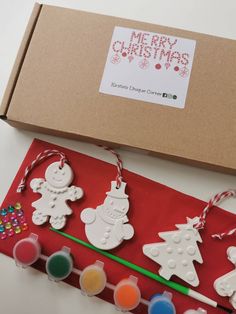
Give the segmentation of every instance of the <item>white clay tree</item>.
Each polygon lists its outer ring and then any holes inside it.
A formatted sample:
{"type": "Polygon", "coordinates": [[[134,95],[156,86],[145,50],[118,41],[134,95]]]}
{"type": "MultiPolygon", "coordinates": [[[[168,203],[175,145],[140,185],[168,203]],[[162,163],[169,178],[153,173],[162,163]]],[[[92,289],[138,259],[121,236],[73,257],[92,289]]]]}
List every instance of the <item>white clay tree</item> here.
{"type": "Polygon", "coordinates": [[[166,279],[169,280],[172,275],[176,275],[177,276],[188,283],[193,286],[198,286],[199,281],[193,262],[196,261],[202,263],[203,261],[198,246],[197,242],[203,242],[198,231],[198,230],[193,227],[196,223],[196,218],[192,219],[187,218],[187,224],[177,224],[176,226],[179,230],[164,232],[160,232],[159,235],[165,242],[147,244],[143,246],[143,253],[151,259],[162,266],[159,270],[159,274],[166,279]]]}

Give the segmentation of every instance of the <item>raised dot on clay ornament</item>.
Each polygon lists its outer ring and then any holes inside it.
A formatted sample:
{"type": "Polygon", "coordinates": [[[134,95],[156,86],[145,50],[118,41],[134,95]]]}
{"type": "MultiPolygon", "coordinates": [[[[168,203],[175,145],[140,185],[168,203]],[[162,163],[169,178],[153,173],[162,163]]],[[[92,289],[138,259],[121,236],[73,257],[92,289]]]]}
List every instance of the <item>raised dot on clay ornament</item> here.
{"type": "Polygon", "coordinates": [[[169,260],[168,260],[167,264],[169,268],[173,269],[174,268],[176,267],[176,263],[175,260],[171,259],[169,260]]]}
{"type": "Polygon", "coordinates": [[[183,249],[182,248],[178,248],[177,251],[178,254],[183,254],[183,249]]]}
{"type": "Polygon", "coordinates": [[[174,243],[180,243],[181,241],[181,239],[179,235],[173,235],[172,239],[174,243]]]}
{"type": "Polygon", "coordinates": [[[189,241],[190,239],[191,241],[191,235],[189,234],[185,234],[184,238],[189,241]]]}
{"type": "Polygon", "coordinates": [[[136,277],[130,276],[129,279],[125,279],[120,281],[115,288],[114,293],[114,300],[115,304],[120,310],[125,311],[130,311],[134,309],[139,305],[141,297],[141,294],[139,289],[137,285],[137,277],[136,280],[132,279],[136,277]]]}
{"type": "Polygon", "coordinates": [[[100,261],[96,261],[96,263],[85,268],[82,272],[80,276],[80,285],[81,289],[85,294],[89,296],[93,296],[97,295],[103,291],[106,285],[107,279],[106,275],[103,269],[104,264],[100,261]]]}
{"type": "Polygon", "coordinates": [[[150,254],[154,257],[159,255],[159,250],[157,248],[153,248],[150,250],[150,254]]]}
{"type": "Polygon", "coordinates": [[[184,259],[185,260],[181,260],[183,261],[181,262],[183,266],[187,266],[188,265],[188,261],[184,259]]]}
{"type": "Polygon", "coordinates": [[[196,252],[196,248],[194,246],[191,246],[187,247],[187,253],[190,255],[194,255],[196,252]]]}
{"type": "Polygon", "coordinates": [[[192,272],[187,272],[186,277],[188,281],[193,281],[195,278],[195,274],[192,272]]]}
{"type": "Polygon", "coordinates": [[[173,252],[173,249],[171,247],[167,247],[166,251],[168,252],[166,253],[170,253],[169,254],[173,252]]]}
{"type": "Polygon", "coordinates": [[[104,236],[107,240],[110,236],[109,233],[105,233],[104,236]]]}

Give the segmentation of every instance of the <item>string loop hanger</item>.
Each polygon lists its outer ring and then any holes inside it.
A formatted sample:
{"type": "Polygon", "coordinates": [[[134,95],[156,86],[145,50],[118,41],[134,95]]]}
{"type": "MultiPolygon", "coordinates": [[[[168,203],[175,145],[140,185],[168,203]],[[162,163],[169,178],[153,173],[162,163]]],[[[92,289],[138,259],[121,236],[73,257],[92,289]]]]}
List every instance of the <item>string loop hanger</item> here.
{"type": "Polygon", "coordinates": [[[123,163],[119,154],[114,150],[106,146],[102,145],[97,145],[97,146],[102,148],[108,151],[113,154],[116,158],[117,174],[115,181],[116,179],[116,188],[119,189],[123,180],[122,173],[123,167],[123,163]]]}
{"type": "Polygon", "coordinates": [[[26,167],[24,174],[19,184],[17,189],[17,193],[21,193],[26,187],[26,182],[29,175],[34,168],[40,164],[46,159],[52,156],[60,156],[59,167],[61,169],[64,167],[65,163],[68,163],[68,161],[64,153],[57,150],[48,149],[38,154],[34,160],[26,167]]]}
{"type": "MultiPolygon", "coordinates": [[[[193,226],[198,230],[204,229],[206,223],[206,219],[207,215],[212,208],[219,205],[222,201],[226,200],[233,197],[236,197],[236,190],[234,189],[230,189],[223,192],[221,192],[212,197],[209,201],[206,206],[203,210],[201,214],[198,218],[198,222],[193,226]]],[[[236,234],[236,228],[233,229],[219,234],[213,234],[212,237],[215,238],[222,239],[226,237],[231,235],[236,234]]]]}

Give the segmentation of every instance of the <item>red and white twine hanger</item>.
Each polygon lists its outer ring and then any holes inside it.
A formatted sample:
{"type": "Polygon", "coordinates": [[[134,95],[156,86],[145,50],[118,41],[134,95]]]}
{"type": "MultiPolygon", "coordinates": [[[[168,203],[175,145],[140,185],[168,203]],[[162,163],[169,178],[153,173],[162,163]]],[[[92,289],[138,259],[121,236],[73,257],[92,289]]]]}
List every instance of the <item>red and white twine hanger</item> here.
{"type": "MultiPolygon", "coordinates": [[[[26,182],[29,175],[34,168],[41,163],[46,159],[52,156],[59,156],[60,158],[60,165],[59,167],[63,168],[64,164],[69,162],[68,161],[64,153],[57,150],[49,149],[38,154],[34,160],[26,167],[24,174],[17,189],[17,193],[21,193],[26,187],[26,182]]],[[[110,148],[106,146],[102,145],[97,145],[100,147],[108,151],[116,157],[117,174],[116,179],[117,187],[118,189],[121,185],[122,181],[122,174],[123,164],[119,154],[117,152],[110,148]]]]}
{"type": "Polygon", "coordinates": [[[26,187],[26,182],[28,177],[30,173],[35,167],[41,163],[46,159],[52,156],[60,156],[60,163],[59,167],[62,168],[63,168],[64,164],[67,163],[68,163],[68,161],[64,153],[57,150],[49,149],[38,154],[34,160],[26,167],[24,174],[17,189],[17,193],[21,193],[26,187]]]}
{"type": "Polygon", "coordinates": [[[103,148],[103,149],[108,151],[116,157],[117,174],[116,179],[116,185],[117,189],[120,188],[122,181],[122,175],[123,163],[120,156],[117,152],[110,148],[106,146],[102,145],[96,145],[99,147],[103,148]]]}
{"type": "MultiPolygon", "coordinates": [[[[204,229],[206,223],[206,219],[207,215],[211,209],[215,206],[219,205],[222,201],[228,199],[232,197],[236,197],[236,190],[234,189],[229,189],[229,190],[222,192],[219,193],[212,197],[209,201],[199,217],[199,222],[194,226],[197,230],[204,229]]],[[[231,235],[236,234],[236,228],[235,228],[228,231],[221,233],[212,235],[213,238],[223,239],[224,238],[231,235]]]]}

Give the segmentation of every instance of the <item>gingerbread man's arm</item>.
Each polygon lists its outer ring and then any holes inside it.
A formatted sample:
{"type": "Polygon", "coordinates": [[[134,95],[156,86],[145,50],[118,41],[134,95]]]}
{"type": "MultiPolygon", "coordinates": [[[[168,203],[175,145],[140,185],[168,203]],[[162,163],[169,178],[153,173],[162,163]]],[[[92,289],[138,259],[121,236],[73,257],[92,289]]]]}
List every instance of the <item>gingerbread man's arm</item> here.
{"type": "Polygon", "coordinates": [[[82,189],[78,187],[75,186],[71,186],[68,190],[68,194],[67,199],[73,201],[75,201],[81,198],[82,198],[83,194],[84,194],[82,189]]]}
{"type": "Polygon", "coordinates": [[[31,179],[30,186],[32,189],[34,193],[42,193],[43,187],[43,183],[45,183],[45,180],[40,178],[36,178],[32,180],[31,179]]]}

